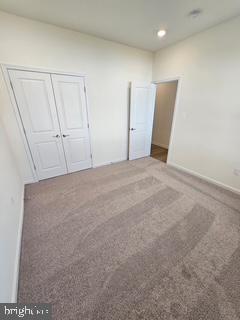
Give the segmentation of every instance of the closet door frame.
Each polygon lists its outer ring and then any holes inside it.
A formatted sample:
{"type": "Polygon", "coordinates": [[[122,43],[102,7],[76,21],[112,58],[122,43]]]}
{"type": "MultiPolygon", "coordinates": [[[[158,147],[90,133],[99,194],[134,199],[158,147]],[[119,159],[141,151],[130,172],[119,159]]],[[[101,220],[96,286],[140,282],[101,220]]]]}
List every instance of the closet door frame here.
{"type": "MultiPolygon", "coordinates": [[[[25,184],[37,182],[40,180],[37,174],[36,168],[34,162],[29,145],[25,132],[24,126],[21,119],[20,112],[17,105],[13,88],[11,82],[8,70],[16,70],[25,71],[46,73],[51,74],[75,76],[82,77],[84,81],[87,113],[88,120],[89,126],[88,131],[89,129],[89,138],[91,154],[92,154],[92,150],[91,125],[91,119],[89,107],[89,102],[87,90],[87,78],[86,74],[81,74],[81,73],[61,71],[59,70],[47,69],[31,67],[22,66],[5,64],[1,64],[1,67],[6,86],[10,97],[10,101],[13,107],[14,112],[18,126],[21,135],[21,139],[23,142],[25,151],[28,159],[32,174],[31,178],[24,177],[24,182],[25,184]]],[[[91,158],[91,167],[93,167],[93,158],[91,158]]]]}

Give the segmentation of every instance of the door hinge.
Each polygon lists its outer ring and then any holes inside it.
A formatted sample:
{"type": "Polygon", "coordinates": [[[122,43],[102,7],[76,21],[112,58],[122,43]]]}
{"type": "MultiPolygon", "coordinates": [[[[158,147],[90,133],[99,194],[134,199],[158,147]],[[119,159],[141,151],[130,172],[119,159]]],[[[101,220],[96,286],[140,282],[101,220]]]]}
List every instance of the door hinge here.
{"type": "Polygon", "coordinates": [[[84,84],[84,91],[86,95],[86,86],[84,84]]]}
{"type": "Polygon", "coordinates": [[[37,170],[35,164],[33,164],[34,170],[36,171],[37,170]]]}
{"type": "Polygon", "coordinates": [[[91,159],[92,157],[92,152],[90,155],[91,159]]]}
{"type": "Polygon", "coordinates": [[[87,125],[88,129],[89,127],[89,122],[87,125]]]}

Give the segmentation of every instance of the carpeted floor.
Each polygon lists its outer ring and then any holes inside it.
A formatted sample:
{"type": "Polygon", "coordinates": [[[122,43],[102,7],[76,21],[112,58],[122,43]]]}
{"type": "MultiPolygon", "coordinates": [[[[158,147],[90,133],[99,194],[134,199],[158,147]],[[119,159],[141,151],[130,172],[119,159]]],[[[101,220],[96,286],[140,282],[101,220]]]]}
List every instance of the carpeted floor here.
{"type": "Polygon", "coordinates": [[[193,177],[168,168],[161,162],[152,158],[146,158],[140,160],[121,163],[50,179],[27,187],[25,209],[20,275],[19,302],[48,302],[53,304],[54,319],[59,320],[175,320],[235,320],[240,319],[240,197],[193,177]]]}

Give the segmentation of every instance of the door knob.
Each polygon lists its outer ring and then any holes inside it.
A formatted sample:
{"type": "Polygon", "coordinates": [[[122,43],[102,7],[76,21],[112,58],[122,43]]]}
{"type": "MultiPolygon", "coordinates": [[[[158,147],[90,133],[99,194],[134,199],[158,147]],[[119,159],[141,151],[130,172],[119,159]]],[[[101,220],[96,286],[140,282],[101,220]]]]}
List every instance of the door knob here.
{"type": "Polygon", "coordinates": [[[56,138],[60,138],[60,135],[58,134],[52,137],[56,138]]]}
{"type": "Polygon", "coordinates": [[[65,137],[69,136],[69,134],[65,135],[64,133],[63,135],[64,139],[65,137]]]}
{"type": "Polygon", "coordinates": [[[129,130],[133,131],[137,129],[136,128],[132,128],[129,130]]]}

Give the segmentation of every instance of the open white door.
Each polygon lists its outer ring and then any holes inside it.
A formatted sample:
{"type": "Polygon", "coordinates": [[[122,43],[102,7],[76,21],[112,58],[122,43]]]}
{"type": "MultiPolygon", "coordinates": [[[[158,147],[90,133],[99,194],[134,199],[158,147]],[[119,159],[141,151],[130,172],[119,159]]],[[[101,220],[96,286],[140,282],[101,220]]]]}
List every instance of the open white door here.
{"type": "Polygon", "coordinates": [[[145,157],[150,155],[152,134],[153,119],[155,103],[156,87],[154,84],[146,83],[132,83],[131,86],[130,118],[129,143],[129,160],[145,157]]]}

